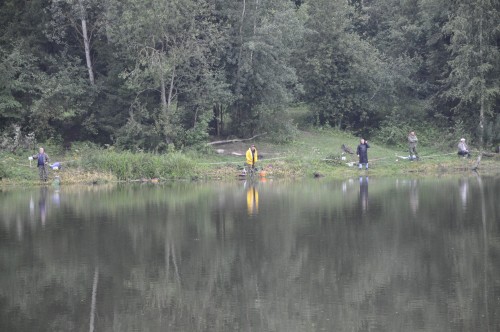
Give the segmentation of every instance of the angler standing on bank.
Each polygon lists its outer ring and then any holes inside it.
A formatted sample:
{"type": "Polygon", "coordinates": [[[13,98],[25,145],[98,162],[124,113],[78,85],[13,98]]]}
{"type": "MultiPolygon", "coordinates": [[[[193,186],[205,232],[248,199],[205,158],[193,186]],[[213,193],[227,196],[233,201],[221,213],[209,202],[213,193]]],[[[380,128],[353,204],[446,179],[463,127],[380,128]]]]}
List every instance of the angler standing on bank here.
{"type": "Polygon", "coordinates": [[[370,147],[367,140],[366,142],[362,137],[360,140],[360,144],[358,145],[356,153],[359,158],[359,169],[362,169],[362,165],[365,164],[366,171],[369,168],[368,161],[367,149],[370,148],[370,147]]]}
{"type": "Polygon", "coordinates": [[[252,144],[250,148],[247,150],[246,155],[246,162],[248,166],[249,170],[249,171],[253,172],[255,168],[255,164],[258,160],[258,153],[256,148],[254,144],[252,144]]]}
{"type": "Polygon", "coordinates": [[[40,147],[39,149],[39,153],[35,155],[32,156],[33,159],[37,160],[37,165],[39,173],[40,181],[46,182],[48,180],[47,169],[47,164],[49,163],[49,159],[48,155],[44,152],[44,148],[40,147]]]}
{"type": "Polygon", "coordinates": [[[417,145],[418,139],[414,131],[411,131],[408,136],[409,155],[409,159],[411,160],[416,159],[418,162],[419,158],[418,153],[416,149],[417,145]]]}

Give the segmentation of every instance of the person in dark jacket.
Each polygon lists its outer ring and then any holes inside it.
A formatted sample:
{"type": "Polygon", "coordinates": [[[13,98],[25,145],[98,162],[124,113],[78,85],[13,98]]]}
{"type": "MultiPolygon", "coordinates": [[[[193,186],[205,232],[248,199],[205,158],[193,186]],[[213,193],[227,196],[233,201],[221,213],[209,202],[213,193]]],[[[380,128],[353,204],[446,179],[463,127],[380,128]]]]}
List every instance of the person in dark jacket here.
{"type": "Polygon", "coordinates": [[[49,159],[48,155],[44,152],[44,148],[40,147],[39,149],[39,153],[35,155],[32,156],[33,159],[37,160],[37,168],[38,166],[40,180],[46,182],[48,178],[46,165],[49,163],[49,159]]]}
{"type": "Polygon", "coordinates": [[[368,170],[369,165],[368,163],[368,159],[367,150],[370,146],[369,145],[367,140],[366,142],[363,138],[361,139],[360,140],[360,144],[358,145],[356,153],[359,158],[359,169],[362,169],[362,165],[365,164],[365,168],[368,170]]]}

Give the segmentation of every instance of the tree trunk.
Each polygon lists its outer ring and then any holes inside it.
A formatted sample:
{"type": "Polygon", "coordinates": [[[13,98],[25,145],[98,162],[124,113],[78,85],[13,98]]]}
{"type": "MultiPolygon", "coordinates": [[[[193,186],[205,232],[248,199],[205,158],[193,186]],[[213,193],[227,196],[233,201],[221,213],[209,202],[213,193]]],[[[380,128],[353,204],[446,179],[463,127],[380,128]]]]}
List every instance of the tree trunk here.
{"type": "Polygon", "coordinates": [[[87,26],[86,15],[83,3],[79,0],[82,30],[82,34],[84,43],[86,62],[89,75],[89,78],[91,85],[95,85],[95,81],[92,66],[92,62],[90,52],[90,39],[88,35],[87,26]]]}
{"type": "Polygon", "coordinates": [[[174,97],[173,95],[174,85],[175,76],[176,72],[175,70],[175,66],[174,66],[172,71],[170,83],[168,98],[167,103],[167,110],[169,110],[174,97]]]}
{"type": "Polygon", "coordinates": [[[246,9],[246,0],[243,0],[243,7],[241,17],[239,33],[240,35],[240,42],[238,56],[237,64],[236,81],[236,86],[235,91],[236,89],[236,94],[239,95],[240,91],[240,73],[242,64],[241,63],[242,59],[243,39],[243,27],[246,9]]]}
{"type": "Polygon", "coordinates": [[[482,0],[480,6],[480,11],[479,34],[479,51],[480,63],[479,67],[481,80],[480,101],[479,127],[480,131],[480,148],[481,154],[484,149],[484,116],[485,112],[484,109],[485,105],[484,101],[485,95],[485,81],[484,72],[481,68],[483,65],[483,12],[484,0],[482,0]]]}
{"type": "Polygon", "coordinates": [[[95,327],[95,318],[96,304],[97,290],[99,274],[99,268],[97,267],[96,266],[95,270],[93,282],[92,295],[91,306],[90,317],[89,332],[93,332],[95,327]]]}
{"type": "Polygon", "coordinates": [[[214,106],[214,114],[216,122],[216,136],[220,136],[223,130],[223,108],[222,104],[216,103],[214,106]]]}
{"type": "Polygon", "coordinates": [[[478,157],[474,166],[473,165],[473,170],[477,170],[480,164],[484,150],[484,118],[485,110],[484,112],[485,104],[484,100],[485,96],[485,80],[484,73],[481,67],[483,64],[483,10],[484,0],[481,0],[480,8],[479,27],[479,37],[478,35],[479,43],[479,55],[480,85],[480,94],[479,99],[480,99],[479,122],[479,140],[480,144],[478,157]]]}
{"type": "Polygon", "coordinates": [[[215,120],[215,133],[217,137],[220,135],[220,120],[219,107],[217,103],[215,103],[213,107],[213,111],[215,120]]]}
{"type": "Polygon", "coordinates": [[[104,3],[105,9],[105,21],[104,19],[105,28],[106,40],[108,44],[111,42],[112,42],[112,37],[110,32],[111,30],[110,20],[111,16],[110,0],[106,0],[104,3]]]}
{"type": "Polygon", "coordinates": [[[161,74],[160,80],[161,88],[160,86],[161,94],[161,100],[162,110],[165,114],[167,112],[168,108],[168,106],[166,94],[166,89],[165,80],[163,74],[161,74]]]}
{"type": "MultiPolygon", "coordinates": [[[[259,0],[255,0],[255,11],[253,23],[253,36],[255,39],[256,33],[257,21],[257,17],[259,4],[259,0]]],[[[253,49],[250,53],[250,61],[252,64],[253,58],[253,49]]]]}
{"type": "Polygon", "coordinates": [[[220,106],[220,125],[219,123],[220,128],[220,132],[221,134],[224,130],[224,111],[222,103],[220,106]]]}

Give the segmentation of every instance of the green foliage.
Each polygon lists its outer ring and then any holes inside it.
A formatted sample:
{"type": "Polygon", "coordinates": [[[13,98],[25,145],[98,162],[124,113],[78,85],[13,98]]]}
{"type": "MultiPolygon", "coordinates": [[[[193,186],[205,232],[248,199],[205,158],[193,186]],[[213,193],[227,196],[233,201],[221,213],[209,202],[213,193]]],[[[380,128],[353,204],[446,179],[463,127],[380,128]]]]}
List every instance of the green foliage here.
{"type": "Polygon", "coordinates": [[[455,11],[443,29],[450,37],[449,49],[452,55],[448,61],[450,69],[445,81],[447,88],[442,96],[454,102],[452,110],[456,113],[456,118],[475,119],[477,124],[470,128],[478,128],[476,135],[481,145],[492,135],[487,133],[486,119],[492,116],[500,95],[500,52],[498,46],[498,42],[500,35],[498,24],[500,20],[500,9],[498,1],[492,1],[486,0],[472,3],[462,0],[457,2],[455,11]]]}
{"type": "Polygon", "coordinates": [[[97,91],[88,85],[85,68],[81,67],[79,59],[63,55],[50,59],[50,64],[53,68],[51,73],[39,73],[37,78],[38,86],[36,93],[39,97],[31,107],[32,112],[31,117],[31,126],[39,138],[43,140],[55,135],[59,135],[65,140],[75,140],[76,136],[93,132],[92,128],[97,120],[92,118],[90,109],[97,91]]]}
{"type": "Polygon", "coordinates": [[[133,118],[130,118],[126,124],[116,133],[116,139],[115,144],[118,149],[134,151],[164,151],[166,147],[166,144],[161,144],[162,140],[161,131],[160,133],[154,125],[145,125],[137,121],[133,118]]]}
{"type": "Polygon", "coordinates": [[[479,105],[481,97],[487,105],[491,105],[492,101],[499,96],[499,72],[498,63],[500,59],[500,53],[498,49],[497,40],[499,35],[498,26],[500,15],[498,6],[488,0],[475,3],[459,0],[457,8],[443,30],[451,36],[450,48],[452,56],[449,62],[451,70],[447,78],[447,82],[450,86],[445,95],[449,98],[453,98],[459,101],[458,106],[469,107],[473,104],[479,105]]]}
{"type": "Polygon", "coordinates": [[[268,133],[267,136],[272,142],[280,144],[284,143],[288,143],[296,139],[298,135],[298,131],[297,126],[294,122],[293,119],[289,119],[284,113],[280,112],[266,112],[263,116],[263,123],[261,129],[262,132],[268,133]]]}
{"type": "Polygon", "coordinates": [[[266,121],[265,113],[269,111],[275,112],[284,110],[284,106],[293,100],[294,94],[299,88],[298,81],[295,70],[291,63],[294,50],[297,46],[303,34],[303,21],[293,4],[288,0],[264,1],[257,6],[246,6],[240,2],[228,1],[228,6],[232,7],[231,11],[224,13],[229,21],[233,23],[230,34],[235,36],[231,42],[234,46],[230,48],[225,56],[227,76],[232,78],[231,83],[231,88],[234,94],[234,101],[230,107],[231,127],[230,133],[242,137],[253,136],[266,121]]]}
{"type": "Polygon", "coordinates": [[[215,24],[215,10],[211,1],[195,1],[191,0],[169,1],[152,0],[147,3],[127,1],[117,19],[119,23],[111,29],[119,46],[128,50],[127,55],[131,60],[132,66],[123,70],[120,75],[125,81],[125,86],[134,93],[138,92],[134,104],[141,103],[142,119],[129,120],[121,135],[134,139],[137,134],[137,125],[131,121],[139,123],[146,136],[137,138],[146,141],[137,143],[149,150],[153,149],[160,150],[164,148],[164,142],[173,142],[179,146],[194,144],[208,137],[207,114],[215,102],[227,99],[227,86],[219,72],[217,55],[223,42],[222,27],[215,24]]]}
{"type": "Polygon", "coordinates": [[[409,128],[408,124],[397,123],[390,121],[384,121],[381,125],[379,129],[374,137],[379,141],[390,146],[395,146],[402,147],[406,145],[406,139],[409,132],[409,128]]]}
{"type": "MultiPolygon", "coordinates": [[[[16,124],[24,132],[35,132],[38,139],[60,138],[66,146],[71,141],[88,140],[135,151],[166,151],[172,143],[177,149],[203,145],[210,133],[246,138],[266,130],[275,142],[289,142],[297,136],[295,124],[304,129],[312,124],[349,130],[364,135],[376,134],[385,142],[396,145],[409,127],[420,126],[419,132],[425,132],[427,123],[441,127],[445,136],[454,141],[457,136],[466,136],[490,145],[498,142],[496,114],[499,100],[499,1],[383,0],[376,1],[286,0],[235,1],[231,0],[106,0],[12,1],[0,1],[0,131],[16,124]],[[285,115],[288,105],[305,103],[311,112],[292,122],[285,115]],[[82,37],[82,18],[87,23],[91,49],[85,49],[82,37]],[[404,121],[397,120],[390,114],[394,109],[404,121]],[[90,71],[94,73],[95,82],[89,82],[90,71]]],[[[432,131],[425,135],[435,137],[432,131]]]]}
{"type": "Polygon", "coordinates": [[[483,136],[483,141],[485,142],[486,146],[497,146],[500,142],[500,115],[497,115],[496,118],[486,122],[485,125],[483,136]]]}
{"type": "Polygon", "coordinates": [[[332,127],[353,129],[373,127],[377,125],[381,112],[394,102],[395,97],[394,88],[394,78],[391,74],[390,67],[376,48],[358,35],[350,31],[352,26],[349,18],[353,13],[353,9],[338,2],[325,0],[312,2],[307,5],[309,15],[306,26],[308,28],[302,48],[298,51],[297,70],[304,85],[305,94],[304,99],[311,104],[318,126],[327,124],[332,127]]]}
{"type": "Polygon", "coordinates": [[[345,160],[342,160],[342,155],[340,154],[331,154],[326,156],[325,161],[326,163],[332,166],[341,166],[345,165],[345,160]]]}
{"type": "Polygon", "coordinates": [[[81,159],[81,164],[84,169],[92,170],[95,169],[101,171],[110,172],[116,176],[119,180],[128,180],[144,178],[182,178],[193,174],[195,166],[194,162],[186,156],[180,153],[172,153],[165,155],[159,155],[147,153],[136,153],[126,152],[104,151],[100,150],[88,155],[81,159]]]}
{"type": "Polygon", "coordinates": [[[5,180],[9,179],[13,179],[25,181],[26,180],[34,180],[38,179],[37,169],[35,164],[30,167],[28,156],[32,155],[34,151],[26,150],[17,150],[13,153],[5,151],[0,151],[0,178],[3,178],[5,180]]]}
{"type": "Polygon", "coordinates": [[[500,115],[497,114],[494,126],[492,123],[492,126],[493,130],[491,132],[491,142],[495,145],[496,145],[500,144],[500,115]]]}
{"type": "Polygon", "coordinates": [[[197,123],[194,127],[187,130],[183,132],[183,134],[176,138],[176,142],[178,142],[178,146],[184,147],[185,146],[195,146],[207,141],[208,137],[207,126],[201,123],[197,123]]]}
{"type": "Polygon", "coordinates": [[[35,63],[35,57],[31,54],[27,52],[25,45],[22,45],[22,42],[16,42],[6,48],[7,49],[0,48],[0,129],[4,129],[8,125],[14,123],[20,123],[23,119],[26,113],[26,107],[29,101],[28,96],[34,82],[32,73],[36,72],[35,63]]]}
{"type": "Polygon", "coordinates": [[[287,117],[290,119],[296,124],[298,129],[302,129],[303,130],[308,129],[312,126],[315,121],[312,113],[309,108],[307,104],[303,103],[292,105],[286,109],[287,117]]]}
{"type": "Polygon", "coordinates": [[[460,126],[447,130],[443,130],[436,126],[423,121],[404,117],[397,110],[393,110],[393,112],[382,121],[380,127],[372,132],[373,136],[377,141],[390,146],[394,146],[404,150],[408,148],[408,142],[407,138],[410,131],[414,131],[418,138],[418,142],[419,146],[433,147],[438,148],[448,148],[455,145],[459,138],[465,135],[460,126]]]}
{"type": "Polygon", "coordinates": [[[3,162],[0,162],[0,179],[7,178],[9,177],[9,174],[3,162]]]}

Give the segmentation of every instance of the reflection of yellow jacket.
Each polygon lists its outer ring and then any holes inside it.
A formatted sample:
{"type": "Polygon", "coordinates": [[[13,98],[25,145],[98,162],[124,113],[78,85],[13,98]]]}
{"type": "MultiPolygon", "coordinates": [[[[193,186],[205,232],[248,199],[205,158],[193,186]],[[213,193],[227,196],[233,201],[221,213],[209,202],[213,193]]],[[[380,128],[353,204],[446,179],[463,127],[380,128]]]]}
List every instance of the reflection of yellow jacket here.
{"type": "Polygon", "coordinates": [[[254,187],[250,187],[247,191],[247,210],[249,215],[252,215],[258,213],[259,197],[257,189],[254,187]]]}
{"type": "Polygon", "coordinates": [[[246,153],[246,163],[249,165],[254,165],[258,160],[258,156],[257,149],[255,149],[253,156],[253,160],[252,157],[252,153],[251,148],[249,148],[246,153]]]}

